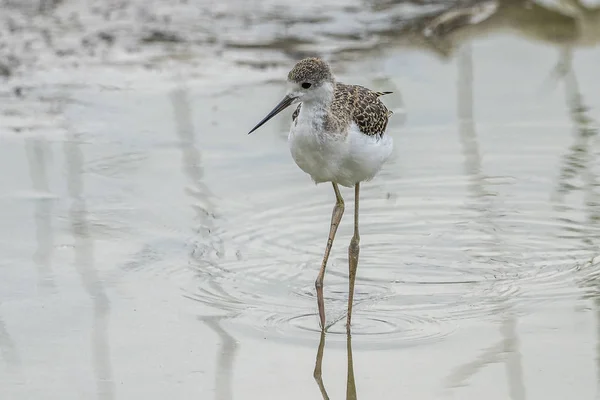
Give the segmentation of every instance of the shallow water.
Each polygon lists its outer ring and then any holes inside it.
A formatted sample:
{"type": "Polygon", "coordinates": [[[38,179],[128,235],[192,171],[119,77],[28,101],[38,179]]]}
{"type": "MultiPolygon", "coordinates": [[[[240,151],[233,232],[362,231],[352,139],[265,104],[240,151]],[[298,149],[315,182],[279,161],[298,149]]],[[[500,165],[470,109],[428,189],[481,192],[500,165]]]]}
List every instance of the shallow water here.
{"type": "MultiPolygon", "coordinates": [[[[300,49],[286,50],[263,38],[269,49],[225,45],[226,59],[189,62],[173,56],[158,68],[108,61],[73,70],[61,65],[8,79],[2,98],[0,136],[0,298],[0,397],[10,399],[138,398],[267,399],[345,398],[476,399],[585,399],[598,398],[600,313],[600,203],[598,126],[600,95],[597,18],[591,10],[576,18],[511,1],[477,25],[449,29],[448,33],[420,42],[401,26],[394,32],[393,17],[370,50],[348,46],[331,51],[331,60],[340,80],[395,92],[383,99],[395,113],[388,130],[395,140],[394,155],[377,178],[361,187],[361,247],[351,339],[346,336],[344,316],[347,296],[347,250],[352,228],[352,192],[345,189],[346,214],[336,238],[325,281],[327,318],[333,324],[324,339],[319,334],[314,285],[327,235],[334,198],[330,185],[315,186],[292,162],[286,140],[291,110],[249,136],[245,133],[283,96],[283,75],[300,49]],[[242,61],[251,58],[272,60],[269,69],[257,69],[242,61]],[[314,362],[322,373],[321,387],[313,378],[314,362]]],[[[382,2],[368,16],[378,22],[388,6],[382,2]]],[[[311,37],[303,46],[318,49],[319,41],[311,37]]]]}

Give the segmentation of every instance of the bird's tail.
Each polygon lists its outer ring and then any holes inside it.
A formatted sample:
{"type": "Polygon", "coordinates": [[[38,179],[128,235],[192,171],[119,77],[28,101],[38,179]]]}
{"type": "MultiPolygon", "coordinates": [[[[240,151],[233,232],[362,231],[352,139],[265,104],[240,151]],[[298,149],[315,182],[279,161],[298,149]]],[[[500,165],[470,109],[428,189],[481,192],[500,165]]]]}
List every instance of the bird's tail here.
{"type": "MultiPolygon", "coordinates": [[[[386,91],[384,92],[374,92],[377,97],[378,97],[389,94],[394,93],[390,91],[386,91]]],[[[390,110],[388,110],[387,115],[388,118],[392,116],[391,115],[394,113],[390,110]]]]}

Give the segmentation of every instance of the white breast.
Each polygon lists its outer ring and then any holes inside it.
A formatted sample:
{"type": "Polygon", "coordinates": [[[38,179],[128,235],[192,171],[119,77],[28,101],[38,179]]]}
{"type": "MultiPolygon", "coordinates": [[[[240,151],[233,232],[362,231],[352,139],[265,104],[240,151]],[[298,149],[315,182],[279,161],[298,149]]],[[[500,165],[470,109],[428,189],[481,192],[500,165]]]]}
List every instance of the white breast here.
{"type": "Polygon", "coordinates": [[[393,147],[393,141],[390,135],[378,136],[369,136],[362,133],[356,124],[349,126],[347,134],[335,132],[326,132],[321,129],[323,124],[319,123],[319,119],[309,118],[302,115],[305,110],[303,105],[297,120],[297,124],[293,123],[288,138],[291,154],[297,165],[317,183],[330,181],[347,187],[351,187],[358,182],[370,180],[376,175],[390,155],[393,147]]]}

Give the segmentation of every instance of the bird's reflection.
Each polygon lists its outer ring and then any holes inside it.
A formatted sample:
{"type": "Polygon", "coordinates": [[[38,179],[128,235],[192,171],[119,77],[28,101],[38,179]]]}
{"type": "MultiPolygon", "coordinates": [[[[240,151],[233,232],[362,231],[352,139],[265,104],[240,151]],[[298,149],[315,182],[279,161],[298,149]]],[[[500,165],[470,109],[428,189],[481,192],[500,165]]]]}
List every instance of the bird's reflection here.
{"type": "MultiPolygon", "coordinates": [[[[346,400],[357,400],[357,395],[354,374],[354,370],[352,348],[352,340],[350,331],[348,331],[346,336],[347,350],[347,372],[346,395],[346,400]]],[[[326,333],[323,329],[321,332],[313,375],[324,400],[330,400],[324,384],[322,370],[322,365],[325,349],[326,333]]]]}
{"type": "Polygon", "coordinates": [[[108,327],[110,308],[110,303],[103,284],[95,267],[94,252],[94,242],[91,236],[88,215],[84,193],[83,168],[84,160],[80,145],[82,141],[80,135],[69,132],[64,145],[64,150],[67,167],[67,182],[69,194],[72,202],[69,212],[72,234],[75,241],[74,249],[75,253],[75,265],[85,290],[90,298],[93,306],[93,324],[91,338],[93,365],[96,381],[98,398],[104,400],[113,399],[115,390],[113,381],[108,334],[108,327]]]}
{"type": "Polygon", "coordinates": [[[221,342],[218,352],[217,364],[215,381],[216,395],[216,400],[229,400],[233,399],[232,381],[233,367],[236,353],[238,348],[237,341],[221,326],[221,322],[230,317],[224,316],[219,316],[215,317],[204,317],[200,318],[205,324],[218,334],[221,342]]]}
{"type": "Polygon", "coordinates": [[[46,139],[40,138],[31,138],[25,140],[25,145],[31,179],[33,188],[36,193],[36,197],[34,201],[35,208],[34,217],[36,228],[36,241],[37,245],[36,250],[33,256],[33,260],[37,267],[39,283],[39,287],[54,287],[54,280],[51,265],[51,260],[54,234],[52,226],[54,200],[39,195],[49,193],[49,188],[47,172],[50,155],[50,148],[46,139]]]}

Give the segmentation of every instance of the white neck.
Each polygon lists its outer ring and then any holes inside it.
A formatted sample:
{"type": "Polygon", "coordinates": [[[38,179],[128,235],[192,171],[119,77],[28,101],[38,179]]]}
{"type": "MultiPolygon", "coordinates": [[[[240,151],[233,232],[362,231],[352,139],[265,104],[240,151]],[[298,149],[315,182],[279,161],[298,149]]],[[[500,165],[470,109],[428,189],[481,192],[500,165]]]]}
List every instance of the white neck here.
{"type": "Polygon", "coordinates": [[[334,96],[334,92],[335,86],[333,82],[325,82],[319,87],[307,93],[303,96],[302,101],[305,104],[311,104],[315,106],[320,105],[318,106],[328,107],[333,100],[334,96]]]}
{"type": "Polygon", "coordinates": [[[302,99],[302,105],[299,116],[298,118],[304,122],[308,122],[308,119],[316,127],[322,127],[329,107],[334,97],[334,83],[327,82],[320,86],[320,87],[309,93],[302,99]]]}

